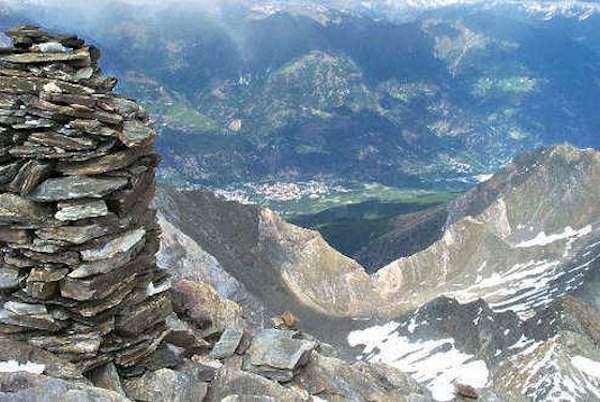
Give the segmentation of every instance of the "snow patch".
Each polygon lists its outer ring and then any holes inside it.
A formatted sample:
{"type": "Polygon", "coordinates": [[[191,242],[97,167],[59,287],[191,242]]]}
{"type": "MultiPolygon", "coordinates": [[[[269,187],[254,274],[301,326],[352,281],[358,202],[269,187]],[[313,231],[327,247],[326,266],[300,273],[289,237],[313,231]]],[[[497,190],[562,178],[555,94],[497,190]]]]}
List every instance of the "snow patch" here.
{"type": "Polygon", "coordinates": [[[154,283],[150,282],[147,287],[146,294],[148,296],[152,296],[163,292],[171,288],[171,283],[167,281],[163,283],[158,286],[155,286],[154,283]]]}
{"type": "Polygon", "coordinates": [[[588,358],[578,355],[571,358],[571,364],[579,370],[588,376],[595,377],[600,379],[600,362],[592,360],[588,358]]]}
{"type": "Polygon", "coordinates": [[[15,360],[6,361],[0,362],[0,372],[27,372],[35,374],[42,374],[45,369],[45,365],[32,362],[27,362],[22,364],[15,360]]]}
{"type": "Polygon", "coordinates": [[[348,344],[353,347],[363,345],[364,349],[358,359],[373,362],[380,362],[388,364],[410,374],[419,382],[425,384],[436,401],[451,401],[454,397],[454,383],[458,382],[478,388],[486,387],[489,377],[489,372],[484,361],[474,359],[473,355],[466,354],[456,349],[452,338],[423,341],[412,341],[396,332],[400,325],[393,321],[382,325],[378,325],[362,330],[351,331],[348,337],[348,344]]]}
{"type": "Polygon", "coordinates": [[[481,174],[479,175],[472,176],[477,182],[482,183],[487,181],[493,177],[495,175],[493,174],[481,174]]]}
{"type": "Polygon", "coordinates": [[[526,248],[538,246],[545,246],[560,240],[575,238],[579,238],[589,234],[592,232],[592,225],[588,225],[578,230],[574,230],[572,227],[568,226],[564,228],[563,232],[554,234],[548,235],[543,231],[538,234],[535,238],[525,241],[523,241],[516,245],[517,248],[526,248]]]}

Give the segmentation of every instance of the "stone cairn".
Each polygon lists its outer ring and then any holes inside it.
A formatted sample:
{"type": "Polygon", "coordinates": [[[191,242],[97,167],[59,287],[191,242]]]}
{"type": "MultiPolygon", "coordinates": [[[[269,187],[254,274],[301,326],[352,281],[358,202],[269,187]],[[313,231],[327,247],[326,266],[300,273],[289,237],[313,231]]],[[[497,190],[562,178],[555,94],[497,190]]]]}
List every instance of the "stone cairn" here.
{"type": "Polygon", "coordinates": [[[160,159],[153,149],[155,135],[147,114],[133,101],[112,93],[117,79],[104,76],[98,66],[99,50],[75,36],[51,34],[33,26],[22,26],[5,32],[14,44],[0,49],[0,264],[0,333],[3,338],[24,342],[51,352],[72,363],[82,372],[111,361],[123,369],[133,366],[153,352],[168,333],[164,321],[171,311],[166,274],[156,266],[155,257],[159,245],[155,211],[149,208],[155,189],[155,169],[160,159]]]}

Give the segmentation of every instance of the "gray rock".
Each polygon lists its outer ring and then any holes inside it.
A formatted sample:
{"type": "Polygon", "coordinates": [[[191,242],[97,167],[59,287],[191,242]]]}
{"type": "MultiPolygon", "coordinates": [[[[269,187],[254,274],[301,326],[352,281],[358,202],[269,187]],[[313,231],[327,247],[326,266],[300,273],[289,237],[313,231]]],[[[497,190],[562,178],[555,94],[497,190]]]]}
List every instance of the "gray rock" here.
{"type": "Polygon", "coordinates": [[[60,240],[74,244],[83,244],[93,239],[98,238],[107,234],[110,232],[110,228],[101,225],[93,224],[94,225],[78,226],[66,226],[51,228],[44,228],[35,230],[35,235],[41,239],[46,240],[60,240]]]}
{"type": "Polygon", "coordinates": [[[188,374],[165,368],[145,374],[141,377],[133,379],[125,380],[124,387],[126,392],[129,397],[138,401],[151,402],[178,402],[203,401],[206,396],[208,389],[208,384],[200,382],[188,374]]]}
{"type": "Polygon", "coordinates": [[[11,94],[30,94],[37,95],[45,88],[51,85],[59,89],[61,92],[79,94],[94,94],[94,89],[81,85],[60,81],[48,79],[29,77],[25,78],[17,77],[1,76],[0,79],[0,92],[11,94]]]}
{"type": "Polygon", "coordinates": [[[101,122],[97,120],[83,119],[77,119],[70,122],[69,126],[84,133],[96,136],[102,137],[119,138],[119,132],[112,128],[105,126],[101,122]]]}
{"type": "Polygon", "coordinates": [[[5,303],[3,309],[0,310],[0,322],[7,325],[43,330],[54,332],[59,330],[61,326],[46,309],[45,305],[31,304],[10,301],[5,303]]]}
{"type": "Polygon", "coordinates": [[[337,401],[357,401],[406,402],[420,400],[425,401],[432,400],[429,392],[422,387],[408,375],[387,365],[369,364],[362,362],[351,363],[335,358],[323,356],[315,353],[309,363],[299,372],[294,381],[300,385],[311,394],[316,394],[323,399],[337,401]]]}
{"type": "Polygon", "coordinates": [[[97,158],[82,162],[68,163],[58,164],[57,169],[58,171],[66,175],[95,175],[104,173],[125,168],[133,163],[146,153],[148,152],[148,148],[135,148],[116,152],[97,158]]]}
{"type": "Polygon", "coordinates": [[[31,200],[41,202],[57,201],[86,198],[101,198],[111,193],[124,187],[128,184],[128,180],[121,178],[94,178],[82,176],[73,176],[68,177],[48,179],[35,188],[28,198],[31,200]]]}
{"type": "Polygon", "coordinates": [[[120,125],[123,121],[123,117],[120,115],[103,111],[92,109],[82,105],[71,105],[69,106],[59,105],[39,99],[40,100],[33,100],[30,105],[30,108],[27,109],[30,114],[34,114],[46,118],[58,118],[59,120],[63,117],[74,118],[95,119],[107,124],[114,125],[120,125]]]}
{"type": "Polygon", "coordinates": [[[302,395],[278,384],[278,383],[258,375],[233,368],[223,367],[217,374],[211,385],[207,398],[207,402],[220,402],[223,398],[236,395],[243,398],[262,397],[270,397],[279,402],[300,402],[304,400],[302,395]]]}
{"type": "Polygon", "coordinates": [[[0,165],[0,184],[5,184],[11,182],[19,171],[19,170],[22,165],[22,161],[15,161],[4,165],[0,165]]]}
{"type": "Polygon", "coordinates": [[[62,380],[42,375],[25,372],[24,371],[11,373],[0,373],[0,402],[32,402],[36,401],[45,402],[132,402],[126,398],[112,391],[90,386],[82,382],[75,382],[62,380]]]}
{"type": "Polygon", "coordinates": [[[166,319],[166,323],[170,331],[169,335],[165,338],[165,341],[171,344],[185,349],[189,351],[198,351],[202,349],[209,349],[210,344],[199,336],[199,331],[191,325],[179,319],[175,313],[171,313],[166,319]]]}
{"type": "Polygon", "coordinates": [[[33,45],[30,49],[34,52],[51,53],[67,53],[69,50],[60,43],[55,41],[46,42],[33,45]]]}
{"type": "Polygon", "coordinates": [[[91,249],[83,250],[81,253],[83,261],[96,261],[111,258],[119,254],[125,254],[145,237],[146,232],[142,227],[134,230],[129,231],[122,235],[110,241],[99,247],[91,249]]]}
{"type": "Polygon", "coordinates": [[[31,192],[40,182],[47,178],[51,171],[52,165],[48,163],[44,163],[36,160],[30,160],[24,164],[9,185],[9,189],[20,194],[21,196],[25,196],[31,192]]]}
{"type": "Polygon", "coordinates": [[[14,229],[4,228],[0,227],[0,241],[5,242],[11,244],[24,244],[28,243],[31,239],[29,234],[27,230],[19,229],[14,229]]]}
{"type": "Polygon", "coordinates": [[[141,251],[145,244],[145,230],[142,228],[128,232],[108,242],[101,246],[91,249],[81,250],[82,259],[87,263],[84,263],[70,273],[68,277],[77,279],[86,278],[101,273],[106,273],[119,268],[127,264],[141,251]]]}
{"type": "Polygon", "coordinates": [[[119,134],[120,141],[129,147],[136,147],[151,144],[155,137],[154,130],[146,123],[141,122],[137,120],[126,120],[123,124],[123,130],[119,134]]]}
{"type": "Polygon", "coordinates": [[[119,395],[126,396],[125,392],[123,388],[122,383],[114,363],[111,362],[94,369],[88,374],[93,384],[98,387],[113,391],[119,394],[119,395]]]}
{"type": "Polygon", "coordinates": [[[9,290],[13,289],[18,288],[20,284],[24,277],[24,275],[21,275],[18,269],[14,269],[6,267],[3,267],[0,271],[0,290],[9,290]]]}
{"type": "Polygon", "coordinates": [[[88,50],[83,49],[70,53],[25,53],[8,55],[0,58],[0,61],[15,64],[40,64],[63,63],[68,63],[80,66],[86,66],[91,64],[90,54],[88,50]]]}
{"type": "Polygon", "coordinates": [[[25,292],[33,298],[45,300],[50,298],[58,292],[58,281],[62,280],[68,273],[68,269],[56,269],[40,267],[41,268],[33,268],[27,278],[25,292]]]}
{"type": "Polygon", "coordinates": [[[248,370],[276,380],[282,382],[291,381],[297,370],[299,368],[307,363],[311,353],[316,348],[317,344],[311,341],[295,339],[296,331],[269,329],[265,329],[258,332],[252,341],[250,347],[247,352],[249,359],[246,367],[248,370]]]}
{"type": "Polygon", "coordinates": [[[25,342],[11,340],[4,337],[0,337],[0,361],[15,361],[23,363],[30,362],[43,365],[45,374],[55,377],[67,379],[83,379],[82,375],[75,365],[46,350],[39,348],[25,342]]]}
{"type": "Polygon", "coordinates": [[[23,250],[22,253],[29,258],[39,263],[62,264],[72,266],[79,264],[80,262],[79,254],[75,251],[53,251],[50,253],[42,251],[28,250],[23,250]]]}
{"type": "Polygon", "coordinates": [[[106,203],[104,200],[84,200],[82,201],[58,202],[58,210],[55,215],[55,218],[61,221],[72,221],[109,215],[106,203]]]}
{"type": "Polygon", "coordinates": [[[171,301],[169,295],[164,293],[153,297],[137,305],[133,306],[128,310],[119,312],[116,318],[115,327],[118,332],[131,336],[138,335],[148,328],[159,322],[163,321],[172,311],[171,301]]]}
{"type": "Polygon", "coordinates": [[[218,371],[224,366],[219,360],[211,358],[206,356],[198,355],[194,355],[189,363],[183,370],[191,373],[202,381],[212,381],[216,375],[218,371]]]}
{"type": "Polygon", "coordinates": [[[5,302],[3,308],[8,311],[18,315],[36,315],[47,314],[47,310],[45,305],[41,304],[34,304],[24,303],[12,301],[7,301],[9,302],[5,302]]]}
{"type": "Polygon", "coordinates": [[[52,221],[52,211],[50,208],[31,201],[14,194],[6,193],[0,194],[0,204],[3,208],[0,208],[0,225],[18,226],[25,227],[33,226],[33,227],[42,225],[52,221]]]}
{"type": "Polygon", "coordinates": [[[40,145],[60,148],[69,151],[75,151],[92,150],[96,148],[98,144],[96,140],[90,138],[69,136],[50,131],[46,131],[42,132],[37,132],[30,135],[26,140],[40,145]]]}
{"type": "Polygon", "coordinates": [[[210,357],[218,359],[224,359],[229,357],[233,355],[236,351],[244,335],[244,330],[240,328],[227,328],[223,333],[218,341],[210,353],[210,357]]]}

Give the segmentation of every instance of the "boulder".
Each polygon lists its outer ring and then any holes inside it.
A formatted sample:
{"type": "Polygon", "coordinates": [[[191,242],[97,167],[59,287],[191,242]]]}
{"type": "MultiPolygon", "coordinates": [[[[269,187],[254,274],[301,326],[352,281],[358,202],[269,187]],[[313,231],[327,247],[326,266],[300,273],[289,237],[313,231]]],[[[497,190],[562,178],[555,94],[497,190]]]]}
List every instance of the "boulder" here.
{"type": "Polygon", "coordinates": [[[189,374],[165,368],[152,372],[147,373],[140,377],[124,380],[124,387],[127,395],[132,399],[145,402],[184,402],[195,401],[200,402],[205,399],[208,389],[208,384],[200,382],[189,374]]]}
{"type": "Polygon", "coordinates": [[[299,339],[294,339],[298,332],[294,331],[271,329],[264,329],[257,332],[253,339],[247,352],[248,360],[245,366],[247,370],[281,382],[287,382],[292,380],[298,369],[307,363],[312,352],[317,346],[316,342],[299,339]]]}
{"type": "Polygon", "coordinates": [[[236,351],[240,345],[242,338],[244,335],[244,330],[240,328],[227,328],[223,333],[218,341],[213,348],[210,353],[210,357],[217,359],[224,359],[232,356],[236,351]]]}
{"type": "Polygon", "coordinates": [[[196,326],[201,330],[201,336],[206,337],[215,334],[222,333],[226,328],[239,326],[242,321],[242,310],[237,304],[229,300],[221,298],[211,286],[204,282],[184,280],[179,280],[172,285],[171,294],[173,298],[174,308],[178,315],[196,326]]]}
{"type": "Polygon", "coordinates": [[[0,402],[30,402],[34,401],[55,402],[130,402],[128,399],[112,391],[99,388],[88,385],[82,382],[77,382],[67,381],[24,371],[0,373],[0,402]]]}
{"type": "Polygon", "coordinates": [[[223,367],[217,374],[211,384],[206,400],[209,402],[219,402],[228,397],[237,397],[244,401],[248,398],[261,397],[259,398],[269,397],[279,402],[300,402],[304,400],[301,394],[285,387],[274,381],[268,379],[259,375],[243,371],[235,368],[223,367]]]}
{"type": "Polygon", "coordinates": [[[432,396],[407,374],[401,372],[389,366],[381,364],[369,364],[362,362],[350,363],[336,358],[323,356],[315,352],[310,361],[298,374],[295,381],[310,393],[328,401],[372,401],[391,402],[430,401],[432,396]]]}

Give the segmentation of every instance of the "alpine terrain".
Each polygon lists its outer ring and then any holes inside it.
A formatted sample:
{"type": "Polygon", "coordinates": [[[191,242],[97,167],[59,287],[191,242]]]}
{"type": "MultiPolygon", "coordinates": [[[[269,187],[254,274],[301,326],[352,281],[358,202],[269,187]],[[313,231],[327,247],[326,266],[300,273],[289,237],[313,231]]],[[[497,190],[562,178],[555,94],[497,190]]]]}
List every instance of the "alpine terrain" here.
{"type": "Polygon", "coordinates": [[[121,0],[0,0],[0,147],[0,401],[88,402],[257,402],[600,401],[600,12],[598,4],[590,1],[434,0],[195,1],[121,0]]]}

